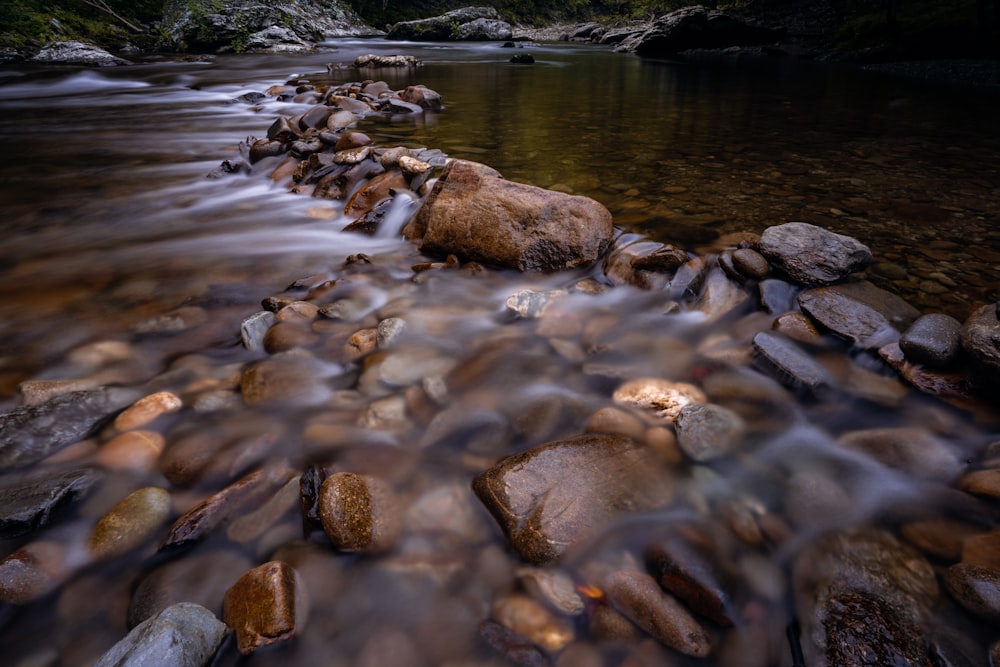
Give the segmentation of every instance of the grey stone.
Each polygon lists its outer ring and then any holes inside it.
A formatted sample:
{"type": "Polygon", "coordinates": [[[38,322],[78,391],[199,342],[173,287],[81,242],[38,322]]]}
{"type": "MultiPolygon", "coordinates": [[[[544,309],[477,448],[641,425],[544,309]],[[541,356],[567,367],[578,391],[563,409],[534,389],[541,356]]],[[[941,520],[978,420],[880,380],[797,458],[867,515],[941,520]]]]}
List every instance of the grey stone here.
{"type": "Polygon", "coordinates": [[[86,468],[70,470],[54,470],[43,468],[27,473],[16,472],[0,476],[0,539],[8,539],[29,533],[50,524],[59,512],[83,497],[101,476],[98,470],[86,468]]]}
{"type": "Polygon", "coordinates": [[[898,341],[902,331],[906,330],[920,315],[919,311],[898,296],[881,289],[866,281],[809,289],[798,296],[799,306],[814,320],[827,329],[858,346],[868,349],[876,349],[890,343],[898,341]]]}
{"type": "Polygon", "coordinates": [[[428,41],[471,40],[501,41],[511,39],[512,29],[510,24],[501,20],[497,10],[491,7],[466,7],[451,11],[439,16],[397,23],[391,26],[385,38],[393,40],[428,41]]]}
{"type": "Polygon", "coordinates": [[[244,319],[241,325],[241,339],[245,348],[252,351],[263,351],[264,347],[263,341],[267,332],[277,321],[276,314],[270,311],[260,311],[244,319]]]}
{"type": "Polygon", "coordinates": [[[661,506],[670,500],[673,492],[671,482],[660,471],[651,451],[624,436],[609,434],[589,434],[545,444],[507,457],[475,478],[472,488],[497,521],[514,548],[529,562],[542,563],[557,560],[574,544],[588,537],[623,511],[641,511],[661,506]]]}
{"type": "Polygon", "coordinates": [[[746,432],[746,425],[738,414],[720,405],[700,403],[692,403],[682,407],[675,423],[678,445],[685,454],[695,461],[704,462],[724,457],[734,453],[739,446],[746,432]]]}
{"type": "Polygon", "coordinates": [[[63,448],[88,436],[105,420],[109,418],[117,411],[133,402],[141,394],[133,389],[103,388],[73,392],[58,396],[42,404],[16,408],[0,416],[0,471],[28,465],[40,461],[63,448]]]}
{"type": "Polygon", "coordinates": [[[869,248],[852,237],[841,235],[807,223],[793,222],[767,228],[762,234],[757,249],[771,263],[797,282],[809,285],[820,285],[834,283],[857,271],[864,269],[872,262],[872,255],[869,248]]]}
{"type": "Polygon", "coordinates": [[[789,312],[797,309],[797,297],[802,288],[779,279],[770,278],[761,281],[758,285],[759,296],[761,305],[767,313],[778,315],[789,312]]]}
{"type": "Polygon", "coordinates": [[[132,64],[130,61],[114,56],[102,48],[77,41],[48,42],[30,60],[34,62],[49,64],[91,66],[101,67],[127,65],[132,64]]]}
{"type": "Polygon", "coordinates": [[[762,371],[771,375],[787,387],[805,392],[814,396],[821,395],[831,390],[835,384],[834,378],[825,368],[792,342],[778,335],[760,331],[752,340],[755,353],[755,365],[762,371]]]}
{"type": "Polygon", "coordinates": [[[949,567],[944,576],[944,582],[948,591],[961,606],[978,616],[995,623],[1000,622],[1000,571],[990,567],[968,563],[959,563],[949,567]]]}
{"type": "Polygon", "coordinates": [[[169,607],[137,626],[95,663],[93,667],[201,667],[210,663],[227,632],[226,626],[208,609],[194,603],[184,602],[169,607]]]}
{"type": "Polygon", "coordinates": [[[899,345],[908,360],[935,368],[944,369],[951,367],[958,361],[962,349],[961,338],[962,324],[953,317],[939,313],[932,313],[920,317],[908,328],[903,333],[899,341],[899,345]]]}
{"type": "Polygon", "coordinates": [[[997,384],[1000,373],[1000,322],[995,304],[988,304],[978,309],[972,313],[962,326],[961,335],[962,346],[970,356],[981,379],[986,380],[991,384],[997,384]]]}

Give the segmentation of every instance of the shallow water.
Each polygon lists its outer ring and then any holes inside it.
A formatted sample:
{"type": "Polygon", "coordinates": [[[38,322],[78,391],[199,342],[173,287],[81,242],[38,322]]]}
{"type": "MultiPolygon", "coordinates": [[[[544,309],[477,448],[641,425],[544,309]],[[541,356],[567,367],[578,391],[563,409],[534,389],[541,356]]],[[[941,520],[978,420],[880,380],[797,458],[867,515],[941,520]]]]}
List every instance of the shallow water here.
{"type": "MultiPolygon", "coordinates": [[[[587,276],[584,272],[544,277],[450,272],[413,283],[409,266],[426,260],[398,238],[346,235],[338,203],[291,195],[261,172],[206,178],[223,160],[239,160],[239,141],[264,134],[275,116],[302,110],[270,99],[253,107],[231,99],[303,75],[321,81],[328,62],[349,62],[364,52],[412,52],[425,62],[414,71],[378,71],[394,90],[419,82],[441,93],[446,109],[420,118],[370,118],[359,126],[381,144],[423,146],[491,165],[507,178],[593,197],[611,209],[618,227],[692,250],[710,249],[719,236],[794,220],[813,222],[868,243],[877,258],[869,277],[923,309],[965,316],[973,307],[999,298],[1000,99],[993,93],[904,81],[837,66],[781,61],[648,62],[589,46],[533,45],[534,66],[509,64],[511,50],[492,45],[409,45],[345,39],[307,56],[225,56],[202,62],[154,60],[132,67],[98,71],[19,69],[0,71],[0,191],[4,236],[0,257],[0,405],[14,407],[23,380],[74,379],[96,372],[82,360],[97,342],[127,342],[126,363],[99,368],[117,383],[138,386],[170,370],[163,384],[193,402],[206,388],[232,390],[233,367],[263,358],[239,345],[239,322],[296,279],[353,274],[354,321],[321,328],[313,357],[325,386],[320,396],[280,408],[185,409],[156,423],[169,449],[202,432],[231,443],[265,435],[276,441],[258,459],[299,472],[315,461],[385,476],[405,499],[409,529],[401,546],[387,558],[321,557],[293,542],[300,521],[289,511],[264,535],[240,541],[219,534],[195,548],[192,556],[232,550],[252,566],[280,551],[299,563],[313,591],[310,627],[293,648],[259,656],[259,662],[355,664],[389,659],[372,647],[382,641],[416,651],[418,664],[500,664],[475,634],[494,597],[514,588],[516,561],[469,488],[470,478],[510,452],[578,432],[622,380],[646,376],[700,382],[724,359],[738,359],[760,318],[708,322],[698,313],[664,318],[664,296],[621,288],[600,295],[572,294],[543,322],[511,320],[503,304],[518,288],[563,289],[587,276]],[[342,357],[343,338],[376,318],[405,318],[408,337],[393,353],[402,362],[354,364],[342,357]],[[421,415],[394,413],[420,371],[452,379],[447,395],[421,415]],[[140,333],[149,322],[184,306],[195,320],[176,332],[140,333]],[[345,258],[360,252],[373,257],[372,269],[344,269],[345,258]]],[[[664,513],[622,522],[573,554],[565,568],[576,576],[602,561],[620,561],[651,523],[710,516],[713,510],[781,506],[773,481],[832,470],[854,501],[836,517],[816,514],[779,550],[733,547],[733,569],[779,578],[797,548],[823,529],[916,514],[926,481],[833,446],[833,439],[853,428],[908,425],[941,437],[955,464],[975,457],[991,436],[965,413],[913,394],[893,403],[847,391],[829,403],[789,405],[787,414],[757,414],[749,407],[752,451],[724,465],[670,468],[684,502],[664,513]]],[[[15,664],[87,664],[123,635],[130,591],[139,575],[159,564],[151,554],[159,538],[125,558],[81,569],[50,597],[0,613],[0,644],[17,648],[15,664]],[[90,603],[98,590],[107,604],[90,603]]],[[[110,472],[101,489],[50,535],[74,544],[100,514],[127,492],[148,484],[170,486],[155,469],[110,472]]],[[[770,409],[783,393],[716,371],[713,399],[758,388],[770,409]]],[[[177,514],[214,489],[207,484],[174,489],[177,514]]],[[[758,583],[752,594],[783,614],[783,592],[758,583]]],[[[783,623],[760,633],[784,665],[783,623]]],[[[600,650],[609,665],[628,651],[617,644],[600,650]]],[[[370,77],[334,69],[333,81],[370,77]]],[[[23,543],[0,543],[4,556],[23,543]]]]}

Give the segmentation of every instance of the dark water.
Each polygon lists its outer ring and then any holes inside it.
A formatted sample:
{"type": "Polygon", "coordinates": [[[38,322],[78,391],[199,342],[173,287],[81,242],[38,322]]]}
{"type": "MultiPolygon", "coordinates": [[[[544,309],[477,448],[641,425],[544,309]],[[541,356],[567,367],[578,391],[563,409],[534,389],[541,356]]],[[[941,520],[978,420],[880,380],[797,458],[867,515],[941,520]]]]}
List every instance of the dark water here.
{"type": "MultiPolygon", "coordinates": [[[[522,287],[561,288],[584,276],[458,278],[412,286],[408,266],[424,260],[402,240],[343,235],[339,204],[290,194],[260,173],[206,178],[223,160],[238,160],[240,140],[263,135],[275,116],[302,110],[270,99],[254,107],[231,99],[369,52],[411,52],[425,62],[416,71],[378,71],[394,90],[419,82],[441,93],[446,109],[416,120],[370,118],[360,126],[380,143],[439,148],[449,155],[488,163],[507,178],[593,197],[610,208],[619,227],[693,250],[711,248],[719,236],[794,220],[813,222],[863,240],[877,256],[869,277],[923,309],[965,316],[973,307],[1000,298],[1000,136],[996,93],[895,79],[843,67],[786,61],[647,62],[592,46],[529,46],[535,65],[508,64],[511,51],[497,46],[403,45],[345,40],[309,56],[223,56],[205,62],[158,60],[112,70],[10,68],[0,72],[0,225],[0,405],[14,407],[24,380],[65,380],[95,373],[79,360],[98,343],[122,342],[133,365],[115,381],[137,385],[169,369],[186,368],[228,390],[224,375],[255,357],[239,346],[239,323],[267,297],[306,275],[334,275],[348,255],[363,252],[376,258],[375,301],[411,325],[410,360],[429,358],[477,379],[445,403],[511,418],[541,406],[560,406],[542,428],[514,427],[515,436],[465,451],[453,444],[419,449],[426,421],[378,417],[404,390],[372,390],[362,371],[356,395],[335,394],[325,409],[186,411],[160,426],[168,448],[200,429],[236,440],[257,429],[283,443],[270,454],[297,469],[324,456],[386,473],[413,504],[424,508],[405,546],[386,562],[345,558],[328,567],[309,633],[292,654],[272,653],[272,662],[358,664],[382,637],[415,642],[425,664],[494,664],[498,659],[472,639],[495,591],[510,589],[516,563],[467,488],[470,477],[507,452],[580,431],[586,414],[609,401],[611,379],[646,375],[691,380],[698,356],[744,341],[745,330],[681,319],[664,324],[654,299],[626,292],[575,305],[588,327],[548,341],[499,317],[505,297],[522,287]],[[197,322],[177,335],[141,336],[135,327],[184,306],[197,310],[197,322]],[[315,434],[345,422],[363,427],[352,446],[315,434]],[[604,344],[615,352],[588,365],[580,357],[604,344]],[[446,515],[458,526],[443,531],[425,528],[446,515]],[[439,647],[427,635],[454,637],[439,647]]],[[[87,664],[124,634],[124,608],[152,544],[142,553],[76,572],[63,587],[39,602],[0,613],[0,646],[18,645],[16,664],[87,664]],[[97,610],[87,602],[97,590],[108,602],[97,610]]],[[[760,465],[774,465],[791,440],[805,441],[807,451],[824,452],[832,436],[854,425],[911,425],[953,437],[955,456],[967,457],[986,436],[962,416],[911,398],[889,408],[863,401],[816,408],[762,453],[760,465]]],[[[62,534],[85,531],[120,495],[144,485],[170,486],[155,470],[116,472],[62,534]]],[[[865,462],[857,474],[867,482],[862,517],[916,489],[910,480],[865,462]]],[[[266,561],[296,522],[287,515],[269,537],[239,547],[249,563],[266,561]]],[[[710,472],[766,506],[770,494],[725,469],[710,472]]],[[[357,377],[358,371],[321,345],[316,356],[333,377],[357,377]]],[[[174,504],[181,511],[208,490],[177,490],[174,504]]],[[[785,554],[762,566],[765,579],[785,565],[785,554]]],[[[331,75],[342,82],[367,78],[345,68],[331,75]]],[[[355,392],[352,379],[330,384],[355,392]]],[[[3,555],[24,544],[0,543],[3,555]]],[[[770,645],[782,646],[781,627],[770,645]]]]}

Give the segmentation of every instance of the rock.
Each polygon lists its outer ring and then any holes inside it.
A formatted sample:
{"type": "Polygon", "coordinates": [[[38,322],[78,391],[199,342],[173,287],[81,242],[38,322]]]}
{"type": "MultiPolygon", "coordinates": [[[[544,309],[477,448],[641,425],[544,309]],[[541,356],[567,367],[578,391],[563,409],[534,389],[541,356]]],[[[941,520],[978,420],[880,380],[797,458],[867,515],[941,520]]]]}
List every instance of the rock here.
{"type": "Polygon", "coordinates": [[[1000,570],[990,567],[966,563],[958,563],[948,568],[944,576],[944,582],[947,590],[960,605],[977,616],[987,619],[994,624],[1000,622],[1000,570]]]}
{"type": "Polygon", "coordinates": [[[950,481],[960,472],[963,466],[955,452],[938,438],[923,429],[915,427],[895,427],[891,428],[876,428],[847,432],[836,441],[838,445],[863,452],[890,467],[920,478],[950,481]]]}
{"type": "Polygon", "coordinates": [[[251,316],[244,319],[241,325],[241,340],[245,348],[252,351],[263,351],[263,345],[264,337],[270,327],[276,323],[277,319],[276,314],[270,311],[260,311],[251,316]]]}
{"type": "Polygon", "coordinates": [[[908,361],[926,365],[932,368],[941,369],[953,368],[958,360],[962,349],[961,336],[962,324],[952,317],[941,313],[933,313],[920,316],[904,331],[898,342],[908,361]]]}
{"type": "Polygon", "coordinates": [[[393,40],[422,41],[442,41],[465,40],[496,41],[510,40],[512,36],[512,28],[510,24],[500,20],[500,16],[493,7],[467,7],[451,11],[436,17],[396,23],[389,28],[386,38],[393,40]]]}
{"type": "Polygon", "coordinates": [[[923,619],[927,618],[939,594],[937,581],[933,568],[920,554],[885,531],[871,528],[863,528],[845,532],[832,534],[819,540],[799,553],[793,566],[793,577],[800,620],[802,624],[806,664],[818,666],[878,664],[923,667],[927,665],[923,619]]]}
{"type": "Polygon", "coordinates": [[[725,317],[742,311],[743,307],[750,302],[749,295],[743,288],[728,278],[723,270],[719,268],[713,268],[706,274],[701,291],[690,309],[705,314],[707,322],[715,322],[725,317]]]}
{"type": "Polygon", "coordinates": [[[995,304],[989,304],[981,307],[972,313],[962,326],[961,335],[962,346],[969,355],[977,371],[977,379],[988,385],[996,384],[998,375],[1000,375],[1000,318],[995,304]]]}
{"type": "Polygon", "coordinates": [[[113,423],[114,427],[120,431],[127,431],[141,428],[153,421],[161,415],[178,411],[184,406],[181,398],[170,392],[164,391],[148,395],[140,399],[120,413],[113,423]]]}
{"type": "Polygon", "coordinates": [[[278,4],[247,3],[240,0],[169,0],[164,4],[161,33],[176,50],[208,51],[243,50],[250,48],[281,51],[281,45],[312,45],[327,37],[368,36],[380,33],[370,27],[345,3],[328,0],[292,0],[278,4]]]}
{"type": "Polygon", "coordinates": [[[753,343],[755,358],[754,364],[761,370],[791,389],[802,391],[811,396],[820,396],[829,392],[836,385],[835,380],[826,368],[816,361],[792,342],[779,335],[766,332],[761,332],[754,336],[753,343]]]}
{"type": "Polygon", "coordinates": [[[780,36],[782,32],[744,22],[720,11],[707,9],[701,6],[689,6],[669,13],[659,18],[644,32],[633,39],[625,39],[615,50],[632,51],[643,57],[668,57],[690,49],[715,49],[758,44],[773,41],[780,36]]]}
{"type": "Polygon", "coordinates": [[[615,285],[631,284],[642,289],[651,289],[663,287],[675,271],[689,260],[686,253],[672,246],[651,241],[631,240],[615,247],[604,262],[605,276],[615,285]]]}
{"type": "Polygon", "coordinates": [[[400,509],[395,494],[387,484],[371,476],[345,472],[338,472],[326,478],[322,484],[318,502],[319,515],[325,532],[337,549],[348,551],[381,552],[393,548],[401,532],[400,509]]]}
{"type": "MultiPolygon", "coordinates": [[[[285,357],[274,356],[269,359],[250,365],[244,370],[241,380],[241,390],[244,401],[247,405],[262,406],[318,405],[328,400],[332,394],[332,390],[326,385],[323,369],[307,355],[285,357]]],[[[294,354],[286,351],[285,355],[294,354]]]]}
{"type": "Polygon", "coordinates": [[[509,62],[517,64],[532,64],[536,61],[532,54],[514,54],[509,60],[509,62]]]}
{"type": "Polygon", "coordinates": [[[901,332],[907,329],[920,315],[919,311],[898,296],[881,289],[866,281],[809,289],[799,294],[798,301],[803,311],[825,328],[856,345],[868,349],[875,349],[898,340],[901,332]]]}
{"type": "Polygon", "coordinates": [[[0,476],[0,541],[31,533],[52,523],[60,513],[84,497],[102,475],[96,470],[87,468],[66,470],[53,470],[42,468],[27,472],[16,472],[0,476]]]}
{"type": "Polygon", "coordinates": [[[127,65],[133,64],[129,61],[115,56],[99,47],[77,41],[58,41],[45,44],[30,60],[39,63],[63,65],[76,65],[90,67],[101,67],[127,65]]]}
{"type": "Polygon", "coordinates": [[[403,230],[408,239],[419,241],[421,252],[442,256],[454,254],[461,259],[521,270],[555,271],[591,265],[599,259],[610,244],[613,229],[610,211],[594,200],[507,181],[496,171],[482,164],[461,160],[453,160],[448,163],[416,217],[403,230]]]}
{"type": "Polygon", "coordinates": [[[297,572],[289,564],[279,561],[270,561],[244,574],[226,593],[223,605],[223,621],[235,632],[238,652],[246,657],[260,648],[290,640],[300,633],[305,624],[309,605],[306,591],[297,572]]]}
{"type": "Polygon", "coordinates": [[[770,267],[765,257],[753,249],[747,248],[740,248],[732,252],[733,265],[737,271],[748,278],[755,280],[763,280],[770,274],[770,267]]]}
{"type": "Polygon", "coordinates": [[[87,540],[87,547],[92,557],[101,560],[111,559],[124,554],[146,542],[163,524],[171,512],[170,494],[164,489],[150,486],[142,488],[126,496],[99,519],[93,528],[87,540]]]}
{"type": "Polygon", "coordinates": [[[605,585],[608,599],[617,610],[657,640],[683,654],[699,658],[708,656],[712,647],[712,638],[691,613],[671,595],[665,592],[653,578],[645,573],[624,570],[614,573],[605,585]]]}
{"type": "Polygon", "coordinates": [[[38,462],[67,446],[90,435],[110,415],[136,399],[134,389],[99,388],[60,395],[42,404],[16,408],[0,415],[0,472],[38,462]]]}
{"type": "Polygon", "coordinates": [[[0,601],[17,605],[27,604],[40,599],[52,592],[70,576],[71,568],[67,566],[66,547],[53,541],[39,540],[28,544],[5,557],[0,563],[0,601]]]}
{"type": "Polygon", "coordinates": [[[162,612],[166,608],[179,603],[196,603],[216,614],[222,614],[222,601],[226,592],[242,574],[254,565],[248,557],[231,549],[220,548],[205,552],[188,554],[184,557],[168,561],[143,574],[136,583],[129,604],[127,615],[127,624],[130,629],[162,612]]]}
{"type": "MultiPolygon", "coordinates": [[[[646,559],[660,586],[682,600],[694,611],[723,627],[732,627],[737,616],[731,593],[727,590],[730,584],[722,574],[717,559],[710,549],[710,541],[706,544],[676,536],[657,541],[647,548],[646,559]]],[[[682,531],[690,530],[698,539],[703,537],[696,528],[682,527],[682,531]]]]}
{"type": "Polygon", "coordinates": [[[641,511],[661,506],[672,496],[671,482],[661,474],[652,453],[624,436],[609,434],[589,434],[545,444],[507,457],[475,478],[472,488],[497,521],[514,548],[529,562],[544,563],[558,559],[574,544],[592,535],[624,510],[641,511]]]}
{"type": "Polygon", "coordinates": [[[555,615],[540,603],[525,595],[513,594],[501,598],[494,602],[492,609],[492,618],[501,625],[546,651],[552,653],[562,650],[576,637],[572,624],[565,619],[555,615]]]}
{"type": "Polygon", "coordinates": [[[417,58],[411,55],[385,54],[365,54],[354,58],[353,65],[358,68],[371,67],[414,67],[420,64],[417,58]]]}
{"type": "Polygon", "coordinates": [[[707,403],[707,397],[699,388],[691,384],[654,378],[640,378],[623,384],[613,393],[613,400],[617,403],[636,406],[654,411],[656,415],[671,422],[676,421],[682,409],[687,405],[693,403],[707,403]]]}
{"type": "Polygon", "coordinates": [[[511,295],[505,300],[505,306],[507,310],[521,318],[528,319],[534,319],[541,318],[552,303],[568,295],[568,291],[561,290],[538,291],[526,288],[511,295]]]}
{"type": "Polygon", "coordinates": [[[771,263],[790,277],[793,281],[808,285],[822,285],[836,282],[857,271],[864,270],[872,261],[872,254],[868,247],[851,237],[837,234],[807,223],[793,222],[767,228],[762,234],[757,249],[771,263]]]}
{"type": "Polygon", "coordinates": [[[802,288],[782,280],[770,278],[761,281],[758,285],[759,296],[761,305],[767,313],[778,315],[797,309],[797,297],[802,288]]]}
{"type": "Polygon", "coordinates": [[[716,404],[690,403],[681,408],[676,420],[677,443],[682,451],[693,460],[700,462],[715,460],[735,453],[746,433],[746,426],[741,417],[731,410],[716,404]]]}
{"type": "Polygon", "coordinates": [[[94,667],[142,667],[148,665],[156,665],[166,667],[198,667],[209,664],[226,635],[226,626],[209,610],[197,604],[183,602],[169,607],[135,627],[131,632],[94,663],[94,667]]]}
{"type": "Polygon", "coordinates": [[[417,84],[408,86],[398,93],[398,97],[403,101],[431,111],[439,111],[442,107],[442,99],[440,94],[430,89],[423,85],[417,84]]]}

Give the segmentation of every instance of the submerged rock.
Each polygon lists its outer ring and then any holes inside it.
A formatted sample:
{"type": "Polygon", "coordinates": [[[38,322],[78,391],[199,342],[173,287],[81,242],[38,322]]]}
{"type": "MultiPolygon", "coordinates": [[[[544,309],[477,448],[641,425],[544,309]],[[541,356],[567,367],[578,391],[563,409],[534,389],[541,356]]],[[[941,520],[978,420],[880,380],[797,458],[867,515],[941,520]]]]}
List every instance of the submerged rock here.
{"type": "Polygon", "coordinates": [[[591,265],[601,257],[610,244],[613,230],[611,213],[595,200],[505,180],[497,171],[485,165],[463,160],[452,160],[444,170],[415,219],[403,229],[407,238],[418,241],[422,252],[443,256],[454,254],[463,260],[473,260],[496,266],[521,270],[554,271],[591,265]]]}
{"type": "Polygon", "coordinates": [[[898,296],[879,288],[867,281],[861,281],[810,289],[800,294],[798,300],[801,307],[809,316],[827,329],[861,347],[875,349],[898,340],[902,331],[906,330],[920,315],[919,311],[898,296]]]}
{"type": "Polygon", "coordinates": [[[95,469],[51,470],[43,469],[28,473],[18,472],[0,476],[0,540],[17,537],[46,526],[63,510],[84,496],[101,476],[95,469]]]}
{"type": "Polygon", "coordinates": [[[539,446],[504,459],[475,478],[472,489],[495,518],[515,549],[529,562],[542,563],[557,560],[574,544],[592,535],[610,520],[626,511],[642,511],[662,505],[672,497],[672,484],[659,470],[651,452],[624,436],[609,434],[588,434],[539,446]]]}
{"type": "Polygon", "coordinates": [[[167,608],[137,626],[95,663],[93,667],[107,667],[155,665],[162,666],[193,667],[209,664],[226,635],[226,627],[211,611],[195,603],[183,602],[167,608]]]}
{"type": "Polygon", "coordinates": [[[285,562],[271,561],[245,573],[225,594],[223,620],[235,632],[238,650],[244,657],[263,647],[291,640],[300,632],[305,623],[309,605],[306,590],[296,570],[285,562]]]}

